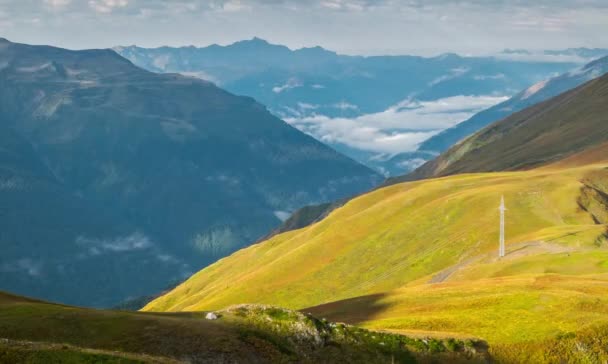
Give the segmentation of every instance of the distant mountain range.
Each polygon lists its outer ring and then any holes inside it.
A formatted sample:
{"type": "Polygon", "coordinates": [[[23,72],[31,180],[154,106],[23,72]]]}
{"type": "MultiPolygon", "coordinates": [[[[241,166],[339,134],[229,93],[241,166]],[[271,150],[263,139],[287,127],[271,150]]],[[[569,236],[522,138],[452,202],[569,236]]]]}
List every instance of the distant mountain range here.
{"type": "Polygon", "coordinates": [[[420,145],[419,151],[443,152],[462,139],[490,124],[516,112],[560,94],[608,72],[608,57],[603,57],[580,68],[541,82],[537,83],[518,93],[508,100],[480,112],[469,119],[430,138],[420,145]]]}
{"type": "MultiPolygon", "coordinates": [[[[395,178],[392,182],[411,179],[419,179],[442,176],[460,173],[500,171],[528,169],[553,162],[594,147],[608,141],[608,75],[604,75],[560,95],[525,109],[487,127],[460,142],[437,158],[425,164],[410,174],[402,178],[395,178]]],[[[575,79],[600,70],[608,63],[608,57],[585,67],[582,73],[576,73],[575,79]]],[[[555,79],[548,85],[558,88],[562,81],[569,85],[572,75],[555,79]]],[[[542,91],[542,85],[528,90],[529,93],[542,91]]],[[[526,92],[519,97],[526,97],[526,92]]]]}
{"type": "Polygon", "coordinates": [[[290,212],[304,205],[338,199],[367,190],[380,181],[377,174],[281,121],[252,99],[233,95],[206,81],[174,74],[155,74],[137,67],[111,50],[71,51],[53,47],[18,44],[0,38],[0,246],[0,289],[78,305],[111,306],[127,298],[155,293],[192,272],[258,239],[288,217],[290,212]]]}
{"type": "Polygon", "coordinates": [[[302,130],[353,158],[387,175],[398,175],[413,169],[421,163],[421,154],[425,154],[424,161],[437,154],[420,152],[408,157],[424,139],[453,125],[533,84],[575,68],[581,62],[581,58],[560,60],[522,60],[497,57],[463,57],[452,53],[428,58],[416,56],[346,56],[318,47],[292,50],[284,46],[271,44],[257,37],[226,46],[142,48],[135,46],[113,48],[119,53],[137,65],[154,72],[175,72],[212,81],[234,93],[250,96],[268,106],[272,112],[302,130]],[[404,140],[397,144],[393,140],[404,140]]]}

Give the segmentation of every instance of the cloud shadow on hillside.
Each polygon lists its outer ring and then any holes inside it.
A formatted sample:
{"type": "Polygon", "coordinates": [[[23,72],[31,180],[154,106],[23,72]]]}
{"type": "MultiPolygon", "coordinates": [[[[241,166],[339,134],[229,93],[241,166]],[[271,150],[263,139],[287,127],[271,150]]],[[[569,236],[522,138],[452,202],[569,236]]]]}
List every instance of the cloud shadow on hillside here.
{"type": "Polygon", "coordinates": [[[300,310],[303,312],[312,314],[317,317],[324,318],[336,322],[342,322],[355,325],[374,319],[379,314],[386,310],[390,306],[382,300],[388,296],[382,293],[356,297],[328,303],[300,310]]]}

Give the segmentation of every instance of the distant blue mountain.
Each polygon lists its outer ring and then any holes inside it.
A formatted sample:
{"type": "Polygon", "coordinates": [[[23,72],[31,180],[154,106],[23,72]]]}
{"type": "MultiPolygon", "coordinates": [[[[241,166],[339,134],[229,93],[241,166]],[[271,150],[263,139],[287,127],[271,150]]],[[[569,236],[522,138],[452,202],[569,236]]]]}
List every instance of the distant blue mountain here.
{"type": "Polygon", "coordinates": [[[173,74],[158,74],[141,69],[111,50],[72,51],[53,47],[19,44],[0,38],[0,252],[0,289],[70,304],[97,306],[112,306],[130,297],[146,296],[163,290],[170,284],[261,238],[301,206],[337,200],[369,190],[382,180],[378,174],[278,119],[250,97],[236,96],[205,81],[173,74]]]}
{"type": "Polygon", "coordinates": [[[551,98],[576,87],[592,79],[599,77],[608,72],[608,56],[594,61],[576,70],[568,72],[553,78],[539,82],[520,92],[508,100],[483,111],[463,122],[432,137],[420,145],[419,151],[443,152],[462,139],[490,124],[528,107],[551,98]]]}
{"type": "Polygon", "coordinates": [[[301,104],[318,106],[313,112],[329,116],[358,115],[382,111],[411,96],[421,100],[432,100],[455,95],[510,95],[534,83],[576,67],[576,63],[542,62],[523,62],[497,59],[492,57],[462,57],[452,53],[430,58],[415,56],[346,56],[318,47],[291,50],[285,46],[271,44],[259,37],[225,46],[213,45],[201,48],[191,46],[178,48],[164,47],[150,49],[134,46],[113,48],[120,54],[139,66],[155,72],[177,72],[199,77],[214,82],[235,93],[251,96],[269,107],[281,116],[292,115],[294,110],[302,112],[301,104]],[[341,103],[347,103],[357,107],[346,111],[336,106],[341,103]]]}
{"type": "MultiPolygon", "coordinates": [[[[578,67],[581,63],[560,60],[540,61],[534,60],[526,61],[495,57],[465,57],[450,53],[434,57],[404,56],[346,56],[318,47],[293,50],[281,45],[274,45],[257,37],[225,46],[215,45],[199,48],[193,46],[176,48],[164,47],[150,49],[133,46],[113,48],[120,54],[139,66],[153,72],[178,73],[209,80],[236,94],[251,96],[268,107],[275,115],[288,120],[324,116],[331,122],[333,118],[350,118],[382,112],[408,99],[425,102],[456,96],[511,96],[535,83],[578,67]]],[[[418,162],[405,162],[402,157],[415,149],[404,149],[405,154],[397,157],[372,148],[363,149],[359,146],[343,141],[331,141],[323,135],[310,133],[315,137],[342,151],[351,157],[386,174],[398,174],[406,172],[408,167],[418,162]]],[[[417,128],[426,129],[425,122],[422,118],[417,128]]],[[[380,127],[373,121],[365,127],[380,127]]],[[[419,160],[420,153],[415,154],[412,158],[419,160]]]]}

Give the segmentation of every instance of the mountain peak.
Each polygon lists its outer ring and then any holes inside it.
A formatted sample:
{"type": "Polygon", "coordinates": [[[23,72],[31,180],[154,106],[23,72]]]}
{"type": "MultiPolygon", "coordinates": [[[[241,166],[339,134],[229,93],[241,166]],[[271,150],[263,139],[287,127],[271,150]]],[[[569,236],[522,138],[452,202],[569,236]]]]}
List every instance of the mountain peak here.
{"type": "Polygon", "coordinates": [[[238,41],[228,46],[248,45],[261,46],[273,46],[269,42],[261,38],[257,37],[253,37],[253,38],[245,40],[238,41]]]}
{"type": "Polygon", "coordinates": [[[8,39],[1,37],[0,38],[0,43],[11,43],[8,39]]]}
{"type": "Polygon", "coordinates": [[[435,57],[436,59],[443,60],[454,60],[463,58],[461,56],[457,54],[452,52],[447,52],[449,53],[443,53],[435,57]]]}
{"type": "Polygon", "coordinates": [[[264,44],[270,44],[269,42],[264,39],[260,38],[256,36],[254,36],[249,42],[259,43],[264,44]]]}

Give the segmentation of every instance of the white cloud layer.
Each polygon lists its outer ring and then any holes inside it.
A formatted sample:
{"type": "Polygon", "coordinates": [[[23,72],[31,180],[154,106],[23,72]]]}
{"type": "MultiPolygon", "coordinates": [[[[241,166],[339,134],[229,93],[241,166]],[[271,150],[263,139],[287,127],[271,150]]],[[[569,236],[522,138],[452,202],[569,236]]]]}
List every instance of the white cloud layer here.
{"type": "Polygon", "coordinates": [[[455,96],[434,101],[428,101],[406,100],[382,112],[364,115],[354,118],[332,118],[322,115],[315,115],[299,118],[286,118],[286,121],[301,130],[329,144],[334,144],[338,143],[368,151],[393,154],[414,151],[419,144],[439,132],[469,118],[476,113],[500,102],[505,101],[508,97],[480,96],[455,96]]]}
{"type": "Polygon", "coordinates": [[[106,253],[120,253],[141,250],[149,249],[153,247],[151,240],[145,235],[139,232],[134,233],[126,236],[121,236],[109,239],[95,238],[80,236],[76,240],[76,244],[87,249],[89,255],[98,255],[106,253]]]}
{"type": "MultiPolygon", "coordinates": [[[[125,8],[129,4],[129,0],[89,0],[89,4],[91,8],[100,13],[111,13],[114,9],[121,8],[125,8]]],[[[50,0],[57,2],[66,1],[64,0],[50,0]]]]}
{"type": "Polygon", "coordinates": [[[273,87],[272,91],[275,93],[281,93],[288,90],[296,88],[303,86],[302,85],[299,80],[295,78],[290,78],[285,84],[273,87]]]}

